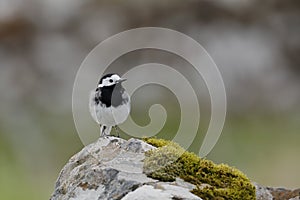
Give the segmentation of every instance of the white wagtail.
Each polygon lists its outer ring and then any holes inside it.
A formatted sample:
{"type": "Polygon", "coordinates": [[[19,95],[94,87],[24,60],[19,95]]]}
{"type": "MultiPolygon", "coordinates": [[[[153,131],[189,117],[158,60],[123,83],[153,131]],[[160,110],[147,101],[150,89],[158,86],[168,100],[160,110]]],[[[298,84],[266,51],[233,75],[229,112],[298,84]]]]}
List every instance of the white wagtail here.
{"type": "Polygon", "coordinates": [[[122,82],[126,80],[122,78],[117,74],[107,74],[102,77],[98,83],[97,88],[91,92],[89,102],[89,106],[90,112],[93,118],[100,126],[100,136],[107,136],[110,134],[112,127],[116,127],[119,124],[123,123],[127,118],[130,112],[130,97],[129,95],[122,86],[122,82]]]}

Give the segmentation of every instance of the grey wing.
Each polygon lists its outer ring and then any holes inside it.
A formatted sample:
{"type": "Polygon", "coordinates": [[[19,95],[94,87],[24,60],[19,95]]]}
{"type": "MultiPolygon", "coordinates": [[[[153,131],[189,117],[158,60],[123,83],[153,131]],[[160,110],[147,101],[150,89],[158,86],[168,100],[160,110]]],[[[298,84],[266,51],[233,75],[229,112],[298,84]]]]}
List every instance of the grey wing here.
{"type": "Polygon", "coordinates": [[[90,92],[89,101],[89,110],[92,117],[99,125],[99,121],[97,115],[98,112],[97,109],[98,111],[97,107],[99,104],[97,106],[96,101],[96,97],[99,97],[101,95],[100,91],[93,90],[90,92]]]}
{"type": "Polygon", "coordinates": [[[120,106],[114,107],[112,105],[111,109],[111,113],[112,121],[113,119],[115,125],[118,125],[124,122],[128,117],[130,113],[130,98],[129,96],[125,91],[122,95],[123,100],[122,103],[123,104],[118,105],[120,106]]]}
{"type": "Polygon", "coordinates": [[[126,103],[130,113],[131,105],[130,95],[126,92],[125,91],[122,95],[122,99],[123,98],[125,102],[123,103],[126,103]]]}

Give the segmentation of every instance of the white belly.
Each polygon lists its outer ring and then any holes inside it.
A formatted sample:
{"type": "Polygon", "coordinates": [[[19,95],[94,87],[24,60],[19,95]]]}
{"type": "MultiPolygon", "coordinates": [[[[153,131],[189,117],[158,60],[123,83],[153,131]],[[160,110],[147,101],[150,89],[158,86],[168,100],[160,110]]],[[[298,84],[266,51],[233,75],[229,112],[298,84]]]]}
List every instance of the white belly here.
{"type": "Polygon", "coordinates": [[[90,107],[90,112],[94,120],[99,124],[109,126],[114,126],[122,123],[126,120],[129,115],[130,111],[130,98],[129,101],[125,104],[121,105],[117,107],[115,107],[111,106],[110,108],[104,107],[100,107],[101,103],[97,105],[94,104],[93,97],[90,97],[90,104],[89,109],[90,107]]]}

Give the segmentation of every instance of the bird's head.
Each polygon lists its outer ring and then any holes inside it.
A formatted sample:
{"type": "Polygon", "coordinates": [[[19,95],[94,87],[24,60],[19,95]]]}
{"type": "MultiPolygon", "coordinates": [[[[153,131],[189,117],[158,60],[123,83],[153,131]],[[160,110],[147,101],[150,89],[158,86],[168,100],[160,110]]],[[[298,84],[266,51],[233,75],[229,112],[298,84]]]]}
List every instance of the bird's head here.
{"type": "Polygon", "coordinates": [[[111,74],[107,74],[103,76],[100,80],[98,84],[98,88],[108,87],[118,85],[116,84],[121,84],[122,82],[126,80],[126,79],[121,78],[118,74],[113,73],[111,74]]]}

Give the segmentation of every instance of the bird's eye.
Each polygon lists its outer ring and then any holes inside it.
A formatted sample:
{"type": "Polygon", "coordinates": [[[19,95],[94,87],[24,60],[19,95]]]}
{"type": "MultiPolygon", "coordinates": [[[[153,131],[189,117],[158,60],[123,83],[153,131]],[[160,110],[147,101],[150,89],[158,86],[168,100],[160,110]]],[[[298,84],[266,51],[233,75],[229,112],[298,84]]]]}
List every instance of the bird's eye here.
{"type": "Polygon", "coordinates": [[[111,79],[108,80],[110,81],[108,82],[113,83],[113,80],[111,79]]]}

